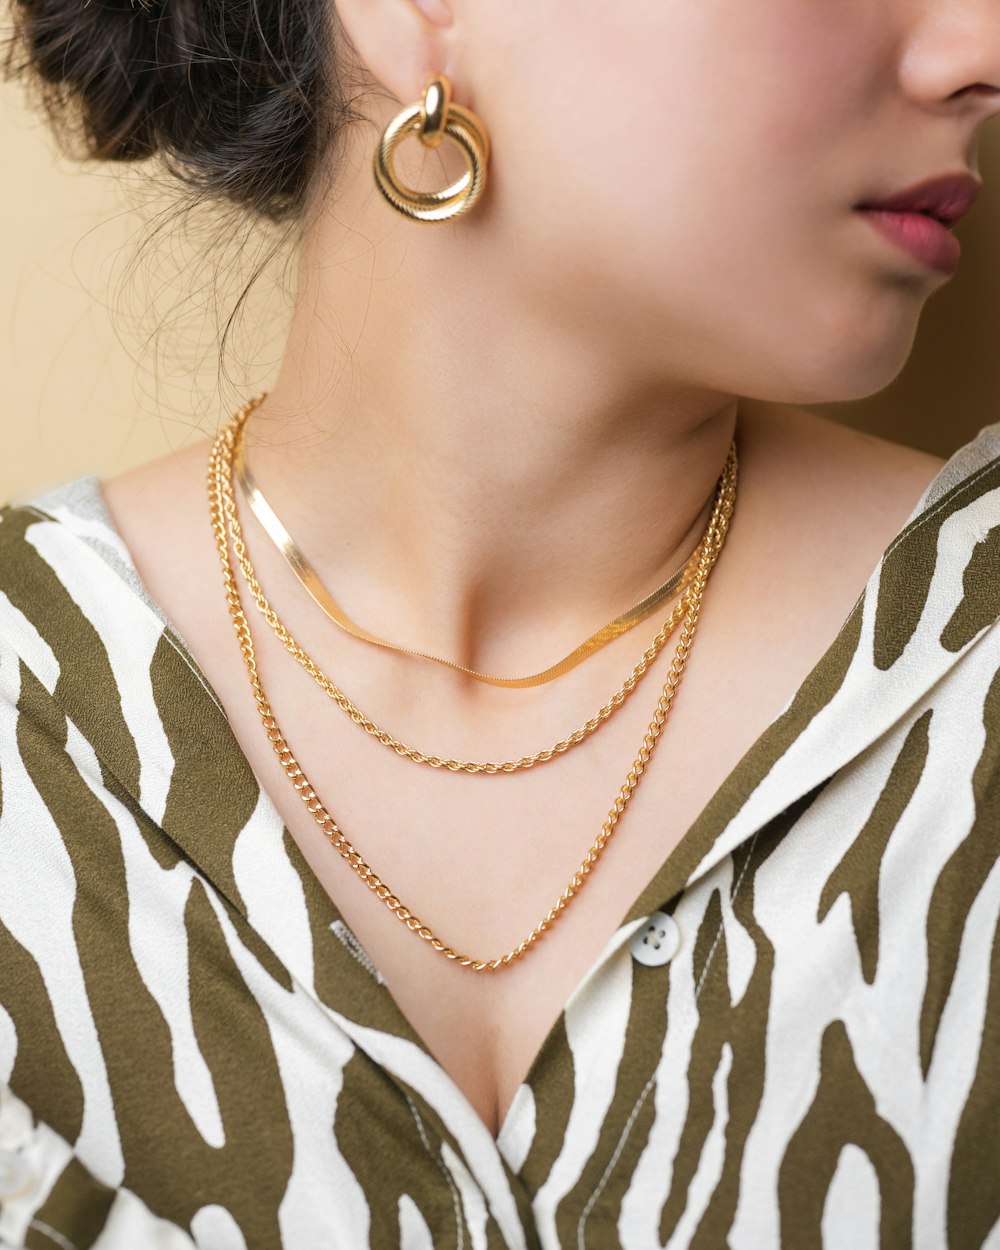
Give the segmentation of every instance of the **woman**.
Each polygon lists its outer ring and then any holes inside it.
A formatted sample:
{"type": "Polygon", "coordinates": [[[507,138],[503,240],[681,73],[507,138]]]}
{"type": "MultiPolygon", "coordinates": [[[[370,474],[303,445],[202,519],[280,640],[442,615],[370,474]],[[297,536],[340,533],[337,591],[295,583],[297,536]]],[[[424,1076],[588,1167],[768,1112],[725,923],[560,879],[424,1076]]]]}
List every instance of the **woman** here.
{"type": "Polygon", "coordinates": [[[302,0],[72,6],[20,0],[21,49],[59,97],[81,103],[93,152],[120,159],[159,153],[205,192],[302,224],[301,273],[293,325],[276,385],[213,437],[111,480],[81,479],[5,510],[0,528],[0,856],[3,1245],[269,1247],[997,1246],[1000,815],[1000,423],[945,461],[841,428],[795,406],[872,395],[904,366],[924,302],[956,269],[955,220],[972,206],[982,126],[1000,110],[1000,25],[993,0],[577,5],[423,0],[302,0]]]}

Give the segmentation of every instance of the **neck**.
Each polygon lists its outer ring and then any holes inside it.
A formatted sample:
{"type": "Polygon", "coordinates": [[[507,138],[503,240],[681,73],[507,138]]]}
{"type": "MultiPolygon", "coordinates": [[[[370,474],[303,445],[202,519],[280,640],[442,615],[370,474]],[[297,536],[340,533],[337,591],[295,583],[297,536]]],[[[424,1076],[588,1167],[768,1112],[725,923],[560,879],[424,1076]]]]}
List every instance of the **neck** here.
{"type": "Polygon", "coordinates": [[[512,278],[490,273],[490,262],[448,245],[447,233],[426,229],[427,236],[406,249],[406,266],[385,283],[330,251],[322,231],[306,248],[300,293],[283,367],[267,398],[246,424],[247,456],[258,483],[325,583],[353,618],[391,639],[492,671],[529,671],[632,604],[682,564],[700,537],[735,428],[735,397],[697,390],[668,376],[670,360],[633,342],[626,354],[609,338],[532,307],[512,278]]]}

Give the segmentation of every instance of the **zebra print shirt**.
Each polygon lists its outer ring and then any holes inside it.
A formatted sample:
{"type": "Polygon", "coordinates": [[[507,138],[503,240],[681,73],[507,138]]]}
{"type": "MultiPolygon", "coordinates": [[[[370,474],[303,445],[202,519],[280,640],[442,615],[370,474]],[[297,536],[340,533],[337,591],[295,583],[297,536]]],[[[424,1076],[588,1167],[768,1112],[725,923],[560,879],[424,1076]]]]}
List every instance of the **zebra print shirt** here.
{"type": "Polygon", "coordinates": [[[0,1246],[86,1250],[362,1250],[646,1250],[652,1248],[971,1250],[1000,1242],[1000,422],[950,458],[878,565],[836,640],[628,910],[549,1033],[495,1138],[395,1005],[378,971],[311,873],[241,752],[214,691],[143,586],[90,476],[0,511],[0,1246]]]}

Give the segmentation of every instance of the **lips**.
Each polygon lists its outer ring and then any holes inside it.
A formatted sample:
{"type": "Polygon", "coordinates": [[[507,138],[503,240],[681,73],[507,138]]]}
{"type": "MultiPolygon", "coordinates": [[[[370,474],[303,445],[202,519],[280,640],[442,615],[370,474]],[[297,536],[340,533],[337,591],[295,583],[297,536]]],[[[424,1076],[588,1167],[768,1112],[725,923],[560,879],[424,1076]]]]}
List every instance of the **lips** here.
{"type": "Polygon", "coordinates": [[[981,182],[966,173],[935,177],[878,200],[867,201],[854,206],[859,209],[870,209],[901,213],[922,214],[933,218],[950,229],[971,209],[981,190],[981,182]]]}

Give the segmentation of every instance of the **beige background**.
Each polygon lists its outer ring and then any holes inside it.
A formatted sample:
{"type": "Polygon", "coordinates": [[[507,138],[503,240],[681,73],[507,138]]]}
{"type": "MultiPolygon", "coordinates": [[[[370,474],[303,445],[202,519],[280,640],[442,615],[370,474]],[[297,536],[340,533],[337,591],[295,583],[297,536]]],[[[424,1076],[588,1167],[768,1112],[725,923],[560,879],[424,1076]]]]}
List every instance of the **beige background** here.
{"type": "MultiPolygon", "coordinates": [[[[16,192],[0,196],[0,359],[4,384],[0,501],[19,498],[85,472],[107,477],[184,443],[214,427],[218,416],[238,404],[240,394],[266,386],[279,358],[287,310],[281,265],[273,265],[258,291],[231,363],[233,385],[219,384],[214,334],[232,291],[212,289],[210,271],[228,272],[234,239],[227,233],[212,244],[208,262],[190,263],[192,242],[169,228],[145,257],[137,249],[166,200],[146,197],[138,210],[135,173],[74,163],[59,152],[41,121],[26,107],[20,87],[0,85],[0,146],[16,192]]],[[[905,443],[947,455],[1000,415],[1000,124],[986,129],[979,167],[986,186],[973,214],[957,229],[965,251],[958,275],[931,297],[923,315],[914,351],[903,373],[880,395],[861,402],[821,406],[815,410],[905,443]]]]}

